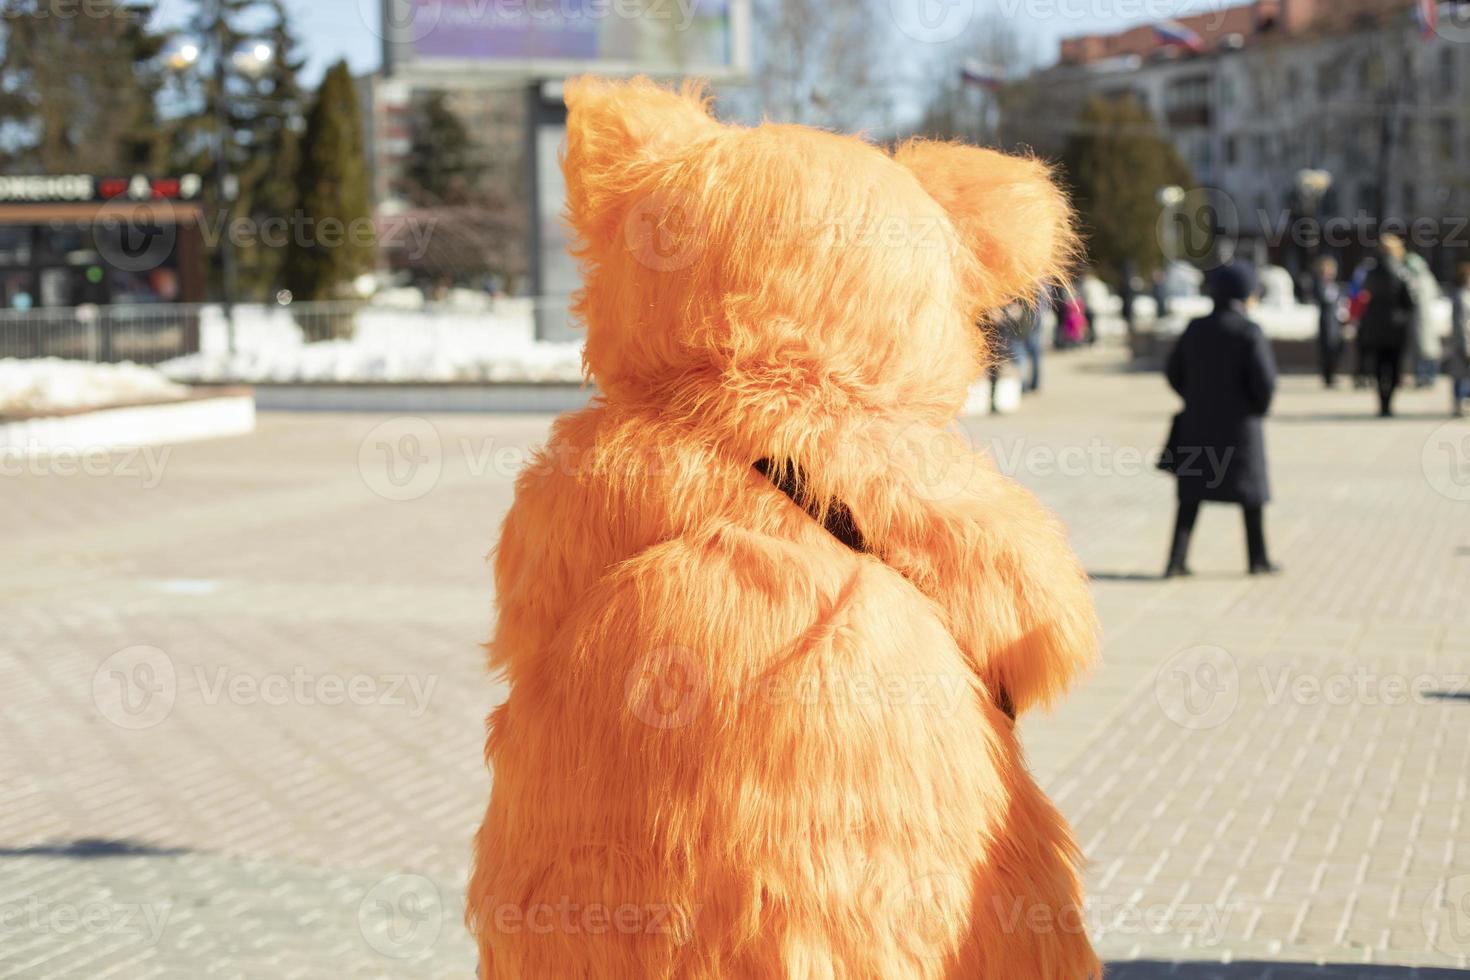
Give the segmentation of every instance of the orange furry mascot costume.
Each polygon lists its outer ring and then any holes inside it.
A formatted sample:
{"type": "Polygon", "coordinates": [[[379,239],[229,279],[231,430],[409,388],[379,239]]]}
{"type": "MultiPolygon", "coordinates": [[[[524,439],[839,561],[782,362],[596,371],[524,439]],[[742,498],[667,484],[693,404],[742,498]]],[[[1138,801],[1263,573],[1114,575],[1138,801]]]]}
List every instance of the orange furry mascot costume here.
{"type": "Polygon", "coordinates": [[[891,154],[856,139],[793,126],[728,127],[712,120],[698,90],[584,79],[569,82],[565,176],[586,284],[576,310],[588,329],[585,361],[602,394],[591,407],[558,420],[549,444],[522,476],[497,551],[498,621],[489,656],[512,690],[488,723],[494,790],[477,842],[467,913],[485,980],[1081,980],[1101,972],[1081,925],[1078,855],[1065,822],[1027,772],[1010,717],[1056,699],[1095,655],[1096,622],[1086,581],[1054,518],[949,430],[986,355],[975,318],[1032,292],[1071,257],[1070,211],[1041,163],[963,146],[913,141],[891,154]]]}

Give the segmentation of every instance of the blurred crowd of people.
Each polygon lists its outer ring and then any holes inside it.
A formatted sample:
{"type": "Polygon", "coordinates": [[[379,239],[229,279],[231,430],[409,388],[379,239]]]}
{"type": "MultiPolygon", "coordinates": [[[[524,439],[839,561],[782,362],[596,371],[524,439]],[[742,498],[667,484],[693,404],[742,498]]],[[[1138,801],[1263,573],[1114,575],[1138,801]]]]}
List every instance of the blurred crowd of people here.
{"type": "Polygon", "coordinates": [[[1376,254],[1359,265],[1345,284],[1340,282],[1337,261],[1329,256],[1319,259],[1313,271],[1311,295],[1319,310],[1318,351],[1321,375],[1327,388],[1336,386],[1341,361],[1351,342],[1354,386],[1377,389],[1381,417],[1393,416],[1393,400],[1405,376],[1411,376],[1419,388],[1432,387],[1442,371],[1449,377],[1452,414],[1462,418],[1470,392],[1470,353],[1467,349],[1467,310],[1470,306],[1470,262],[1460,264],[1450,291],[1451,317],[1448,343],[1434,314],[1441,297],[1440,285],[1422,256],[1407,250],[1401,237],[1384,235],[1376,254]]]}

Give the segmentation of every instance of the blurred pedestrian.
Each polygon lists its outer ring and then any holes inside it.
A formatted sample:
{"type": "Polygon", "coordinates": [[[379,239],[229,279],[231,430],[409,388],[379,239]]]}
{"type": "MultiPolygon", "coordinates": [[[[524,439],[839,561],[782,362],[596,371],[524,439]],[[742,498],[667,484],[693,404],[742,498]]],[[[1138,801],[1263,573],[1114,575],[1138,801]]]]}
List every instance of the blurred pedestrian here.
{"type": "Polygon", "coordinates": [[[1383,234],[1376,261],[1364,278],[1363,287],[1369,298],[1358,329],[1366,360],[1377,379],[1381,418],[1392,416],[1392,401],[1397,390],[1410,337],[1416,298],[1410,273],[1405,263],[1405,249],[1402,239],[1392,234],[1383,234]]]}
{"type": "Polygon", "coordinates": [[[1122,263],[1120,279],[1119,294],[1121,305],[1121,312],[1129,338],[1135,334],[1135,302],[1138,290],[1136,269],[1133,262],[1130,258],[1122,263]]]}
{"type": "Polygon", "coordinates": [[[1464,417],[1466,400],[1470,400],[1470,323],[1466,323],[1470,316],[1470,262],[1463,262],[1458,265],[1452,296],[1452,312],[1450,342],[1447,360],[1448,370],[1451,378],[1453,413],[1456,417],[1464,417]]]}
{"type": "Polygon", "coordinates": [[[1353,388],[1358,389],[1372,388],[1371,367],[1363,342],[1362,321],[1370,297],[1364,286],[1367,274],[1377,262],[1371,258],[1358,262],[1347,285],[1348,305],[1347,319],[1352,328],[1354,361],[1353,374],[1353,388]]]}
{"type": "Polygon", "coordinates": [[[1091,317],[1086,305],[1080,282],[1076,287],[1069,291],[1063,309],[1059,330],[1066,338],[1068,347],[1075,347],[1089,341],[1091,317]]]}
{"type": "Polygon", "coordinates": [[[1170,315],[1170,293],[1167,276],[1164,269],[1156,269],[1152,275],[1152,294],[1156,308],[1156,319],[1161,321],[1170,315]]]}
{"type": "Polygon", "coordinates": [[[1337,281],[1338,267],[1337,261],[1328,255],[1317,260],[1312,279],[1312,297],[1319,310],[1318,341],[1319,367],[1325,386],[1329,388],[1334,387],[1343,344],[1343,319],[1340,287],[1337,281]]]}
{"type": "Polygon", "coordinates": [[[1267,574],[1281,570],[1269,558],[1265,538],[1263,509],[1270,496],[1262,419],[1269,410],[1275,388],[1276,364],[1269,340],[1248,314],[1255,297],[1256,281],[1253,267],[1239,259],[1211,272],[1207,286],[1215,305],[1213,313],[1190,323],[1172,350],[1167,365],[1168,382],[1184,400],[1184,409],[1175,419],[1162,465],[1178,478],[1178,513],[1165,577],[1191,574],[1186,561],[1190,541],[1202,501],[1240,503],[1244,513],[1250,574],[1267,574]]]}
{"type": "Polygon", "coordinates": [[[1441,292],[1438,281],[1425,259],[1417,253],[1409,252],[1404,258],[1415,300],[1410,337],[1413,350],[1414,375],[1417,387],[1424,388],[1432,386],[1439,372],[1443,351],[1440,323],[1436,317],[1441,292]]]}
{"type": "Polygon", "coordinates": [[[1023,392],[1034,392],[1039,390],[1041,377],[1042,337],[1042,310],[1046,302],[1046,293],[1039,293],[1031,303],[1019,302],[1013,303],[1010,310],[1013,359],[1023,373],[1023,392]]]}

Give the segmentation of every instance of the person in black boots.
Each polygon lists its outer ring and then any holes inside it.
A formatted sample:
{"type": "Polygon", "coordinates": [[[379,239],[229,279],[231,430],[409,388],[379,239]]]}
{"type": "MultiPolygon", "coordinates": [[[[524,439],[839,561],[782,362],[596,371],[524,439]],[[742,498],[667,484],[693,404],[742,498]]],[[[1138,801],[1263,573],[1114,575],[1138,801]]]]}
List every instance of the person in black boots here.
{"type": "Polygon", "coordinates": [[[1386,232],[1381,238],[1377,261],[1364,278],[1364,288],[1370,297],[1359,324],[1359,335],[1370,369],[1376,377],[1381,417],[1391,417],[1394,394],[1399,386],[1406,352],[1409,346],[1416,305],[1414,285],[1405,259],[1406,251],[1402,239],[1386,232]]]}
{"type": "Polygon", "coordinates": [[[1264,533],[1263,508],[1270,498],[1262,420],[1272,403],[1277,369],[1270,344],[1260,327],[1249,319],[1248,310],[1254,298],[1256,279],[1251,265],[1237,260],[1211,272],[1207,286],[1216,306],[1212,314],[1189,323],[1166,363],[1168,382],[1184,400],[1184,409],[1177,418],[1168,449],[1171,469],[1178,481],[1178,516],[1165,577],[1189,574],[1186,553],[1202,501],[1236,502],[1244,508],[1250,574],[1266,574],[1281,570],[1268,557],[1264,533]]]}

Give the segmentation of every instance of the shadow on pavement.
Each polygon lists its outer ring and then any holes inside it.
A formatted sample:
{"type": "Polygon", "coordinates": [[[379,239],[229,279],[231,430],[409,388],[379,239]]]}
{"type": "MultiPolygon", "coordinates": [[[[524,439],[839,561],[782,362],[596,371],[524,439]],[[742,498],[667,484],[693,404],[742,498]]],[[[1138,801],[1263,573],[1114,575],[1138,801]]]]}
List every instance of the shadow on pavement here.
{"type": "Polygon", "coordinates": [[[21,848],[0,848],[0,858],[13,857],[57,857],[89,860],[91,859],[140,856],[176,856],[188,853],[186,848],[162,848],[147,844],[123,840],[85,838],[72,841],[37,845],[21,848]]]}
{"type": "MultiPolygon", "coordinates": [[[[1431,700],[1444,701],[1457,701],[1470,703],[1470,691],[1450,691],[1435,690],[1423,692],[1423,697],[1431,700]]],[[[1467,971],[1465,975],[1470,978],[1470,971],[1467,971]]]]}
{"type": "Polygon", "coordinates": [[[1470,972],[1464,970],[1360,964],[1324,964],[1249,962],[1228,963],[1132,961],[1108,963],[1106,967],[1105,980],[1466,980],[1470,972]]]}
{"type": "Polygon", "coordinates": [[[1451,417],[1449,412],[1396,412],[1390,417],[1385,418],[1378,416],[1376,401],[1359,413],[1291,414],[1287,413],[1273,414],[1268,418],[1274,423],[1333,423],[1370,421],[1375,423],[1390,424],[1397,422],[1448,421],[1451,417]]]}

